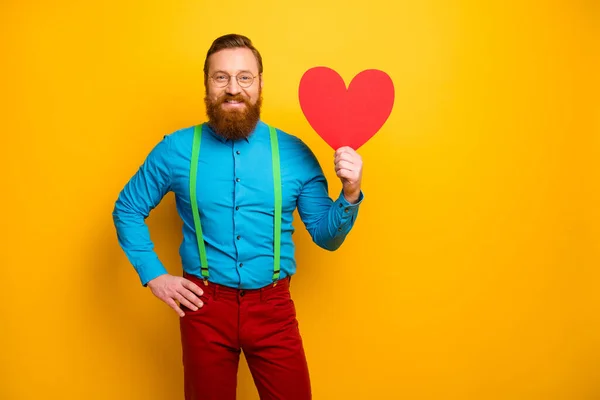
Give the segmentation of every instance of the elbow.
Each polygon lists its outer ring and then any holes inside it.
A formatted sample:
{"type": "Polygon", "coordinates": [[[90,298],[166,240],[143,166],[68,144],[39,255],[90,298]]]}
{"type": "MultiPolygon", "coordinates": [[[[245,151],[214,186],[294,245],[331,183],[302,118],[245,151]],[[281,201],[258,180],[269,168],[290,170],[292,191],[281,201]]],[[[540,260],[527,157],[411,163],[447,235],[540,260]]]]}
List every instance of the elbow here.
{"type": "Polygon", "coordinates": [[[339,249],[343,243],[344,242],[344,238],[342,238],[338,237],[327,240],[319,240],[315,238],[313,238],[314,242],[321,248],[328,251],[333,252],[339,249]]]}
{"type": "Polygon", "coordinates": [[[115,203],[112,212],[112,217],[113,223],[117,226],[120,224],[124,224],[134,222],[143,221],[147,216],[142,213],[134,208],[131,204],[126,202],[119,198],[115,203]]]}
{"type": "Polygon", "coordinates": [[[335,243],[337,244],[329,245],[331,244],[322,245],[320,246],[321,248],[326,250],[330,252],[333,252],[337,250],[341,247],[341,243],[339,244],[335,243]]]}
{"type": "Polygon", "coordinates": [[[128,214],[127,213],[127,209],[124,206],[122,202],[123,201],[117,200],[114,205],[111,215],[114,223],[116,224],[123,219],[124,215],[128,214]]]}

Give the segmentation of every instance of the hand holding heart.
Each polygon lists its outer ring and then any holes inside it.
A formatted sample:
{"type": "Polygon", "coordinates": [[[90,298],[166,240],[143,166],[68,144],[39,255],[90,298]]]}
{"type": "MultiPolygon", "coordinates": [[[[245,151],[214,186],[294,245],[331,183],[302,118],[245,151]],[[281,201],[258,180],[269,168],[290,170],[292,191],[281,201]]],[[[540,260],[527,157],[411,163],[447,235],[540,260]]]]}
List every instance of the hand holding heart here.
{"type": "Polygon", "coordinates": [[[314,67],[305,72],[301,79],[299,87],[299,97],[301,108],[309,123],[325,142],[335,149],[334,161],[336,174],[342,182],[344,198],[352,203],[358,202],[360,196],[363,164],[361,156],[355,151],[376,134],[388,118],[392,110],[394,101],[394,85],[389,75],[382,71],[372,69],[362,71],[354,77],[347,89],[343,78],[334,70],[327,67],[314,67]]]}
{"type": "Polygon", "coordinates": [[[349,203],[356,203],[360,196],[362,176],[362,169],[363,165],[361,156],[350,147],[344,146],[337,150],[334,155],[334,161],[336,174],[340,179],[342,183],[344,196],[349,203]]]}

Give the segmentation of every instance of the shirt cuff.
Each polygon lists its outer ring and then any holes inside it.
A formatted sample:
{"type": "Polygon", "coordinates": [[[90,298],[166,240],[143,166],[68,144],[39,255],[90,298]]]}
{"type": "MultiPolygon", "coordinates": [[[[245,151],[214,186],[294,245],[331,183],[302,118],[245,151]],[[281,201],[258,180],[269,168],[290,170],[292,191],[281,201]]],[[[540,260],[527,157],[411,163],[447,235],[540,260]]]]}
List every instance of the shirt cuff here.
{"type": "Polygon", "coordinates": [[[140,280],[143,286],[147,286],[148,282],[161,275],[167,274],[168,272],[164,267],[158,258],[157,258],[146,264],[144,266],[140,266],[137,270],[140,280]]]}
{"type": "Polygon", "coordinates": [[[338,198],[336,202],[337,203],[339,208],[346,208],[349,210],[358,208],[358,207],[362,202],[364,198],[364,194],[362,190],[360,191],[359,198],[357,202],[353,204],[351,203],[344,197],[343,190],[341,190],[338,198]]]}

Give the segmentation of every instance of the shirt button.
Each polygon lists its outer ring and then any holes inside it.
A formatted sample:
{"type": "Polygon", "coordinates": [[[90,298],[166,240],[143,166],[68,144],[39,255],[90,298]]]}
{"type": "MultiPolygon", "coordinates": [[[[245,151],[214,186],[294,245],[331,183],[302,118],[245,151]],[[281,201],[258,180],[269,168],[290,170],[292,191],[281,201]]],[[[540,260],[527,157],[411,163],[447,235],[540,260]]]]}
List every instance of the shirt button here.
{"type": "Polygon", "coordinates": [[[349,208],[345,208],[345,211],[346,213],[349,212],[349,208]]]}
{"type": "Polygon", "coordinates": [[[240,210],[238,209],[241,207],[237,206],[235,208],[236,210],[240,210]]]}
{"type": "Polygon", "coordinates": [[[237,240],[240,240],[241,238],[242,237],[238,235],[237,238],[237,240]]]}
{"type": "Polygon", "coordinates": [[[242,290],[240,293],[240,296],[243,297],[245,295],[245,291],[242,290]]]}
{"type": "Polygon", "coordinates": [[[337,231],[340,231],[341,233],[342,229],[341,227],[337,229],[339,230],[337,231]]]}
{"type": "Polygon", "coordinates": [[[240,151],[239,150],[235,152],[237,153],[235,154],[240,155],[240,151]]]}
{"type": "Polygon", "coordinates": [[[343,204],[340,203],[339,206],[341,209],[343,206],[343,204]]]}
{"type": "Polygon", "coordinates": [[[239,263],[239,266],[240,268],[243,267],[244,264],[243,263],[239,263]]]}
{"type": "Polygon", "coordinates": [[[240,182],[240,178],[236,178],[236,182],[240,182]]]}

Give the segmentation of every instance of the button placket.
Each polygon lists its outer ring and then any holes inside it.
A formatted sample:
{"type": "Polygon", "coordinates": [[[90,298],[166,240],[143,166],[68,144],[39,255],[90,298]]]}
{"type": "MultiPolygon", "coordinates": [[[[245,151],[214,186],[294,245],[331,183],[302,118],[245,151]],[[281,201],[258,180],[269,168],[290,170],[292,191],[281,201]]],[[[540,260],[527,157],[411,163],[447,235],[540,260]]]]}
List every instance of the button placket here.
{"type": "MultiPolygon", "coordinates": [[[[239,206],[235,205],[239,200],[238,196],[239,192],[239,185],[237,185],[241,180],[238,175],[238,171],[240,168],[240,161],[238,156],[241,154],[240,150],[235,148],[235,144],[232,150],[233,154],[234,170],[234,194],[235,192],[234,199],[235,210],[237,211],[241,208],[239,206]]],[[[237,213],[234,213],[234,242],[240,241],[241,237],[236,232],[239,226],[237,213]]],[[[244,256],[239,254],[239,249],[237,249],[238,254],[237,267],[241,268],[245,265],[238,259],[244,256]]],[[[237,243],[235,243],[235,247],[237,248],[237,243]]]]}

